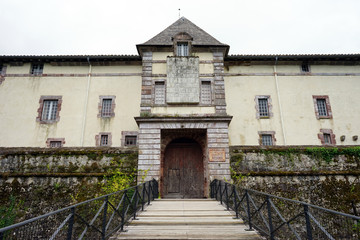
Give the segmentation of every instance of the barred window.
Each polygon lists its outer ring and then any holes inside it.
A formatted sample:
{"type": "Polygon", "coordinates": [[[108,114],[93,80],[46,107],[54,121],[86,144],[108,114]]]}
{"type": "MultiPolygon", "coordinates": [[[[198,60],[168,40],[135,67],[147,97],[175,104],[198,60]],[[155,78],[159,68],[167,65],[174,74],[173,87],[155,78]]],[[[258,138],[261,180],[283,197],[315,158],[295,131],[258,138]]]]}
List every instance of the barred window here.
{"type": "Polygon", "coordinates": [[[60,141],[50,141],[50,147],[53,148],[58,148],[62,147],[62,142],[60,141]]]}
{"type": "Polygon", "coordinates": [[[324,144],[332,144],[331,139],[331,135],[326,133],[323,134],[324,140],[324,144]]]}
{"type": "Polygon", "coordinates": [[[125,146],[136,146],[137,136],[125,136],[125,146]]]}
{"type": "Polygon", "coordinates": [[[269,115],[268,103],[268,99],[266,98],[260,98],[258,99],[259,111],[260,117],[268,117],[269,115]]]}
{"type": "Polygon", "coordinates": [[[154,103],[157,104],[165,104],[165,83],[163,82],[155,82],[155,98],[154,103]]]}
{"type": "Polygon", "coordinates": [[[211,104],[212,97],[211,90],[211,82],[209,81],[202,81],[201,86],[201,101],[199,101],[203,104],[211,104]]]}
{"type": "Polygon", "coordinates": [[[99,109],[97,117],[102,118],[114,117],[115,115],[115,111],[114,113],[115,107],[115,100],[116,96],[112,95],[101,95],[100,97],[99,95],[98,111],[99,109]]]}
{"type": "Polygon", "coordinates": [[[308,64],[302,64],[301,67],[301,71],[304,72],[310,72],[310,68],[308,64]]]}
{"type": "Polygon", "coordinates": [[[319,132],[318,137],[320,140],[322,145],[334,145],[336,144],[336,140],[335,135],[332,130],[333,129],[320,129],[320,134],[319,132]]]}
{"type": "Polygon", "coordinates": [[[318,109],[318,112],[319,116],[328,116],[328,114],[326,106],[326,100],[324,99],[317,99],[316,101],[318,109]]]}
{"type": "Polygon", "coordinates": [[[42,64],[32,64],[31,67],[30,74],[37,75],[41,75],[43,73],[43,69],[44,65],[42,64]]]}
{"type": "Polygon", "coordinates": [[[264,146],[272,146],[273,144],[272,139],[272,135],[268,134],[263,134],[262,136],[261,134],[262,144],[264,146]]]}
{"type": "Polygon", "coordinates": [[[101,135],[100,144],[100,146],[108,146],[109,142],[108,139],[108,135],[101,135]]]}
{"type": "Polygon", "coordinates": [[[104,117],[111,117],[112,115],[112,99],[103,99],[102,103],[102,107],[101,116],[104,117]]]}
{"type": "Polygon", "coordinates": [[[44,121],[52,120],[56,120],[57,114],[58,104],[58,100],[44,100],[43,103],[42,115],[41,120],[44,121]]]}
{"type": "Polygon", "coordinates": [[[177,56],[189,56],[189,50],[188,43],[182,42],[183,43],[179,43],[181,42],[177,43],[177,56]]]}
{"type": "Polygon", "coordinates": [[[259,136],[259,144],[262,146],[271,146],[276,145],[275,131],[260,131],[258,132],[259,136]]]}
{"type": "Polygon", "coordinates": [[[331,105],[330,104],[329,97],[326,95],[313,95],[314,106],[315,110],[316,118],[319,119],[331,119],[332,117],[331,105]]]}

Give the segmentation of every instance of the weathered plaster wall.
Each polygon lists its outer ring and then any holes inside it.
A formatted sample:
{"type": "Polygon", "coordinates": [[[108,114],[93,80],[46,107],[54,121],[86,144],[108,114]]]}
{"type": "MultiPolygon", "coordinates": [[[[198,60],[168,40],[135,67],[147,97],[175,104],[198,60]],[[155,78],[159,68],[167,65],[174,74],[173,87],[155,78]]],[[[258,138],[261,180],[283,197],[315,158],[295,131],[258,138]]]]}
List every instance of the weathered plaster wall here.
{"type": "Polygon", "coordinates": [[[336,145],[358,145],[360,140],[354,141],[351,136],[360,135],[360,126],[358,122],[360,115],[360,107],[357,103],[357,93],[360,88],[359,66],[323,65],[310,65],[310,73],[300,73],[300,65],[276,65],[277,77],[274,73],[274,66],[260,65],[253,65],[249,66],[229,66],[225,72],[225,86],[227,109],[228,114],[234,116],[229,128],[230,145],[259,145],[258,131],[275,131],[276,145],[322,145],[317,135],[321,129],[331,129],[336,136],[336,145]],[[331,107],[333,118],[317,120],[312,95],[328,95],[331,107]],[[273,115],[268,119],[256,119],[256,103],[254,99],[256,95],[269,95],[271,99],[272,111],[273,115]],[[345,135],[345,141],[340,141],[341,135],[345,135]],[[276,77],[278,86],[276,88],[276,77]]]}
{"type": "Polygon", "coordinates": [[[95,146],[95,135],[101,132],[112,132],[112,146],[121,146],[121,131],[137,131],[138,129],[133,117],[139,115],[141,94],[141,66],[132,65],[106,66],[92,66],[91,70],[86,66],[55,66],[45,63],[43,76],[29,76],[30,64],[25,64],[21,66],[14,66],[8,65],[5,79],[0,86],[0,136],[0,147],[46,147],[46,138],[65,138],[65,146],[89,146],[95,146]],[[59,121],[51,124],[42,124],[36,121],[38,114],[40,96],[62,96],[62,102],[59,121]],[[115,116],[111,118],[99,118],[99,95],[115,95],[115,116]],[[85,130],[83,134],[84,115],[86,119],[85,130]],[[89,83],[89,93],[87,98],[87,89],[89,83]],[[82,145],[82,135],[84,135],[84,140],[82,145]],[[87,106],[85,111],[86,101],[87,106]]]}
{"type": "Polygon", "coordinates": [[[254,189],[278,196],[301,200],[317,205],[336,210],[353,214],[352,202],[357,208],[360,213],[360,147],[326,148],[309,147],[307,148],[290,148],[282,147],[263,149],[252,147],[237,147],[233,146],[230,151],[231,159],[232,175],[234,182],[245,188],[254,189]]]}

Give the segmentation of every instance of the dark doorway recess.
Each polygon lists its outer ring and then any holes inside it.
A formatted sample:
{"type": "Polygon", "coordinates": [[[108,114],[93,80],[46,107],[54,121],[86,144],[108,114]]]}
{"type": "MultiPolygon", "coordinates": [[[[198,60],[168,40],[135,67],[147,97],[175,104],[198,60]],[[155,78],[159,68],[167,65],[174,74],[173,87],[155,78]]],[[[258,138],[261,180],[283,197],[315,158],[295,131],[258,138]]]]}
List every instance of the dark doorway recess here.
{"type": "Polygon", "coordinates": [[[204,198],[204,171],[203,154],[201,146],[194,140],[187,138],[178,138],[169,143],[165,150],[163,172],[163,198],[204,198]]]}

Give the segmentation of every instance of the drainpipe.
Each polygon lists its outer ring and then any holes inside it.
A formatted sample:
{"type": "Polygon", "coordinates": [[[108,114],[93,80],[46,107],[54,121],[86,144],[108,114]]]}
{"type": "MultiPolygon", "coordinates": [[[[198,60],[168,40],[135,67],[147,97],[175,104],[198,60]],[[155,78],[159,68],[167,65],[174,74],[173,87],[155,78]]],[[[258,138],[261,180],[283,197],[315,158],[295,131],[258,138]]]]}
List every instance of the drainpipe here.
{"type": "Polygon", "coordinates": [[[87,110],[89,94],[91,80],[91,76],[92,66],[90,62],[90,59],[91,58],[87,57],[87,61],[89,65],[88,77],[87,84],[86,94],[85,98],[84,111],[82,126],[81,144],[82,148],[84,145],[84,140],[85,130],[86,122],[87,110]]]}
{"type": "Polygon", "coordinates": [[[277,70],[276,66],[278,61],[278,57],[276,56],[275,60],[274,69],[274,73],[276,88],[276,90],[278,102],[280,114],[280,118],[282,131],[284,141],[284,145],[287,145],[287,142],[286,137],[284,124],[283,117],[281,101],[280,96],[278,84],[278,79],[277,70]]]}

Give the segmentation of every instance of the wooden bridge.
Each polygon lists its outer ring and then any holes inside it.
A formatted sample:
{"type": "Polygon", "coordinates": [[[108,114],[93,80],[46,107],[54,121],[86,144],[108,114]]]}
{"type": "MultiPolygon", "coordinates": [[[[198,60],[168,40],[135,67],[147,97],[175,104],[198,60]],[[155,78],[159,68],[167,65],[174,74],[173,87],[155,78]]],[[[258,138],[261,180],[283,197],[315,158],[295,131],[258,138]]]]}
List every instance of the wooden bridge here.
{"type": "Polygon", "coordinates": [[[249,240],[262,239],[255,231],[246,231],[247,228],[241,219],[235,219],[234,213],[227,211],[224,206],[220,205],[218,201],[207,199],[163,199],[153,201],[146,209],[137,216],[136,220],[132,220],[125,228],[125,232],[117,232],[110,240],[131,239],[245,239],[249,240]]]}

